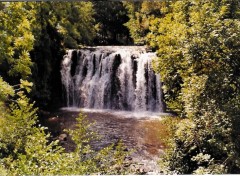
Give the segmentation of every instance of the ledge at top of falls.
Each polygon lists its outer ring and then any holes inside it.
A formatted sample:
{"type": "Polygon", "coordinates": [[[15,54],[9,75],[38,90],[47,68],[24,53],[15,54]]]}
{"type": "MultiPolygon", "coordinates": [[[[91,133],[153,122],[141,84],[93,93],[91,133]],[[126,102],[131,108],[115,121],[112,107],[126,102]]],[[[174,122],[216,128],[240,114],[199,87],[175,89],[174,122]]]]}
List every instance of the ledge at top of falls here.
{"type": "Polygon", "coordinates": [[[141,53],[142,52],[152,52],[150,48],[149,50],[149,47],[145,46],[139,46],[131,45],[129,46],[86,46],[76,49],[67,49],[68,51],[79,50],[88,50],[92,51],[101,50],[107,52],[107,51],[111,52],[109,51],[115,52],[121,50],[128,50],[128,51],[141,53]]]}

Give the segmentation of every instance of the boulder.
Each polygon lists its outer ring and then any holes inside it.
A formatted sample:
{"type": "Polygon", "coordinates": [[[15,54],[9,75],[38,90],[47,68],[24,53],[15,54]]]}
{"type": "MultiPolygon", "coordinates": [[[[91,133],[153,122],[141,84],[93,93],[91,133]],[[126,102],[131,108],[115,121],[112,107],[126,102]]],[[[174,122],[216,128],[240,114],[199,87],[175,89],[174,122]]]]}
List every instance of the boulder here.
{"type": "Polygon", "coordinates": [[[58,138],[60,142],[61,141],[66,141],[67,139],[67,134],[63,133],[64,134],[60,134],[58,138]]]}

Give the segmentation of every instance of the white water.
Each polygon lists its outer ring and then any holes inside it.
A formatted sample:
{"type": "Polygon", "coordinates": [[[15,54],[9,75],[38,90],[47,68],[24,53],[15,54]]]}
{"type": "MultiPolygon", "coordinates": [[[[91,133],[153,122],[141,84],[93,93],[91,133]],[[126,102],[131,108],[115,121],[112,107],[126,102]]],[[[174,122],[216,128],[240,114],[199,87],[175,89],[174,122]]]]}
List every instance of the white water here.
{"type": "Polygon", "coordinates": [[[147,53],[144,47],[132,47],[128,46],[124,47],[117,47],[103,46],[105,47],[100,47],[76,50],[68,50],[68,53],[64,57],[62,64],[61,74],[62,76],[62,82],[65,92],[65,98],[67,107],[77,107],[91,109],[105,109],[122,110],[140,112],[144,112],[148,111],[153,112],[163,112],[164,110],[162,98],[160,75],[154,73],[151,67],[151,62],[154,57],[156,57],[155,53],[147,53]]]}
{"type": "Polygon", "coordinates": [[[171,116],[171,114],[169,113],[158,112],[142,111],[138,112],[134,111],[119,111],[108,109],[90,109],[86,108],[68,107],[64,107],[59,110],[71,112],[81,112],[86,113],[90,112],[92,113],[109,114],[118,117],[124,118],[128,118],[145,119],[162,119],[162,117],[167,116],[171,116]]]}

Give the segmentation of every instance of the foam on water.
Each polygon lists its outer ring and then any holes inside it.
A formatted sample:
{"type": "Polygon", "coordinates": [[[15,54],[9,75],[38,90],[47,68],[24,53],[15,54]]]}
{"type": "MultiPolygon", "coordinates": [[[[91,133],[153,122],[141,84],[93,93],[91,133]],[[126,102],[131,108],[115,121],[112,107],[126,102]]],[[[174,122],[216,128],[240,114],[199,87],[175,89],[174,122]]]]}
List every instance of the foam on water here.
{"type": "Polygon", "coordinates": [[[131,111],[119,111],[108,109],[90,109],[86,108],[70,107],[63,107],[59,110],[71,112],[78,112],[95,113],[108,114],[119,117],[123,118],[127,118],[148,119],[162,119],[162,117],[171,115],[172,114],[160,112],[153,112],[145,111],[141,112],[131,111]]]}

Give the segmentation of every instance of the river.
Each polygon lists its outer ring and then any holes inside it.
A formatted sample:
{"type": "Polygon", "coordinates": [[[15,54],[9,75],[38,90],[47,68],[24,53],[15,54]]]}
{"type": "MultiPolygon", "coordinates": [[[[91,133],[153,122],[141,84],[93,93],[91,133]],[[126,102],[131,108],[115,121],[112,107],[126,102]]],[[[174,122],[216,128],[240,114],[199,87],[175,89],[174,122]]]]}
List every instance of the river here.
{"type": "MultiPolygon", "coordinates": [[[[161,123],[161,117],[165,113],[137,113],[126,111],[98,110],[81,109],[82,113],[87,115],[87,120],[92,123],[94,123],[91,128],[98,133],[101,138],[92,142],[91,141],[91,146],[96,150],[107,146],[111,144],[116,143],[121,139],[128,151],[133,150],[132,154],[128,158],[131,162],[136,171],[140,173],[155,174],[159,172],[159,169],[157,163],[159,157],[163,152],[164,146],[160,139],[161,128],[164,128],[161,123]]],[[[45,120],[45,125],[49,127],[49,129],[53,134],[56,138],[63,133],[62,129],[73,129],[76,122],[76,118],[81,110],[77,108],[64,108],[50,115],[47,122],[45,120]]],[[[65,141],[62,142],[63,147],[65,148],[67,152],[74,150],[74,144],[68,136],[65,141]]]]}

